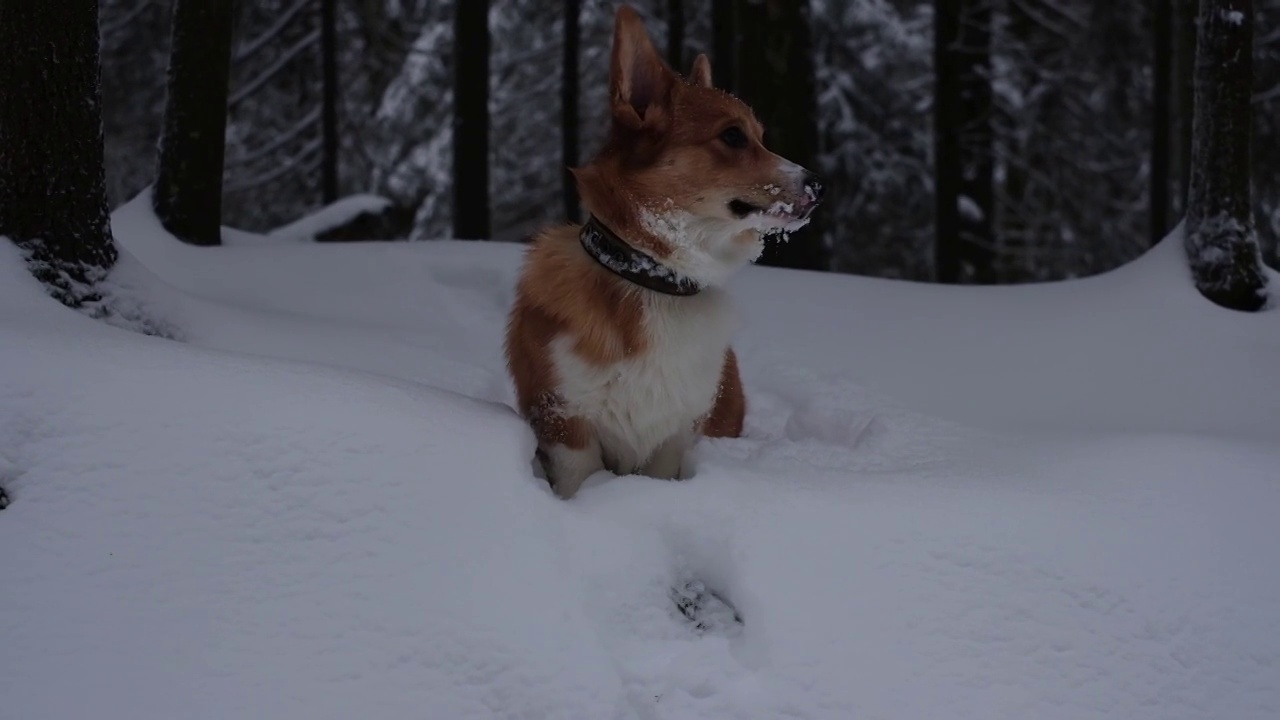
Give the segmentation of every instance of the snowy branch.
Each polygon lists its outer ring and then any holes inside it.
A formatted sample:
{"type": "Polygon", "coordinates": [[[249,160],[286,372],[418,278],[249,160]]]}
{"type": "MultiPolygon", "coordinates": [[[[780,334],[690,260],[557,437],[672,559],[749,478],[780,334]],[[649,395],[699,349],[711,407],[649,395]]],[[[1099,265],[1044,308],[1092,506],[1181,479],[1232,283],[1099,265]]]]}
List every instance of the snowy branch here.
{"type": "Polygon", "coordinates": [[[150,8],[152,4],[152,0],[140,0],[135,6],[128,11],[124,16],[109,23],[100,24],[100,36],[104,38],[109,38],[125,28],[141,15],[144,12],[150,8]]]}
{"type": "Polygon", "coordinates": [[[281,54],[279,58],[258,75],[231,95],[228,101],[229,106],[233,106],[253,94],[300,54],[313,46],[318,42],[320,35],[320,30],[313,30],[281,54]]]}
{"type": "Polygon", "coordinates": [[[314,127],[320,117],[320,108],[315,108],[285,132],[263,145],[248,151],[244,151],[234,158],[226,160],[226,167],[234,167],[249,164],[277,150],[298,137],[305,131],[314,127]]]}
{"type": "Polygon", "coordinates": [[[276,167],[264,173],[232,183],[228,183],[225,188],[225,192],[240,192],[253,189],[262,186],[288,174],[308,159],[314,160],[307,165],[307,172],[313,172],[320,158],[314,157],[318,152],[322,144],[319,138],[308,143],[292,158],[281,163],[276,167]]]}
{"type": "Polygon", "coordinates": [[[314,0],[297,0],[294,5],[285,10],[273,24],[254,38],[246,42],[237,50],[233,60],[238,63],[255,54],[274,40],[289,23],[303,10],[314,3],[314,0]]]}

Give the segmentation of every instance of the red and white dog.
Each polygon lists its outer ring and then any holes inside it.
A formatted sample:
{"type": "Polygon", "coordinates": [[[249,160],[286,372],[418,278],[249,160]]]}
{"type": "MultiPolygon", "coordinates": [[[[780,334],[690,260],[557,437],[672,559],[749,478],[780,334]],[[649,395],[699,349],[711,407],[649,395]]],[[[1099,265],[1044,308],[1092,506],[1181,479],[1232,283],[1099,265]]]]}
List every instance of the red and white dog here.
{"type": "Polygon", "coordinates": [[[759,256],[766,236],[802,227],[820,200],[822,189],[814,174],[764,148],[761,126],[745,103],[713,87],[707,56],[699,55],[688,78],[677,76],[661,59],[636,12],[625,5],[617,11],[611,62],[611,128],[606,144],[590,163],[573,171],[589,222],[543,230],[526,254],[506,335],[506,360],[517,391],[519,409],[537,434],[539,459],[556,494],[569,499],[596,470],[672,479],[688,476],[687,452],[700,436],[737,437],[743,428],[745,398],[730,338],[737,322],[724,284],[735,272],[759,256]]]}

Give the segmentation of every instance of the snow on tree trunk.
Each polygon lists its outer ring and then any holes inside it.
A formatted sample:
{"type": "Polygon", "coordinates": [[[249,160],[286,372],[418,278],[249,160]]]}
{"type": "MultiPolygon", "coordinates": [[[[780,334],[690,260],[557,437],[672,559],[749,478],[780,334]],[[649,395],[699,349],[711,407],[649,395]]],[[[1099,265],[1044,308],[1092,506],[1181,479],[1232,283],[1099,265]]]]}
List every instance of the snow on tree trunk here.
{"type": "Polygon", "coordinates": [[[171,49],[167,88],[168,94],[162,131],[153,201],[155,212],[166,229],[176,237],[191,244],[208,246],[221,244],[222,189],[234,0],[176,0],[172,14],[171,49]]]}
{"type": "Polygon", "coordinates": [[[489,193],[489,92],[490,32],[488,24],[489,0],[466,0],[455,7],[454,84],[455,109],[453,130],[454,200],[454,234],[460,239],[489,239],[491,232],[489,193]]]}
{"type": "Polygon", "coordinates": [[[991,0],[940,0],[935,5],[934,67],[936,80],[934,97],[936,202],[935,270],[938,282],[993,282],[995,270],[993,216],[994,201],[991,65],[991,0]]]}
{"type": "MultiPolygon", "coordinates": [[[[810,3],[791,0],[739,0],[736,14],[739,34],[736,66],[739,72],[737,90],[766,128],[765,145],[780,156],[814,170],[818,161],[817,101],[815,67],[810,20],[810,3]]],[[[821,270],[830,269],[830,254],[822,230],[823,209],[819,209],[807,227],[792,234],[786,242],[768,242],[759,262],[764,265],[821,270]]]]}
{"type": "Polygon", "coordinates": [[[1196,286],[1205,297],[1223,307],[1245,311],[1259,310],[1266,302],[1266,284],[1252,215],[1250,158],[1253,11],[1252,0],[1201,0],[1200,26],[1197,45],[1191,183],[1186,221],[1185,247],[1196,286]]]}
{"type": "Polygon", "coordinates": [[[105,184],[99,48],[98,3],[63,0],[42,2],[0,1],[0,45],[6,57],[0,63],[0,236],[7,236],[23,250],[33,274],[62,302],[73,307],[99,299],[92,286],[113,264],[117,257],[111,234],[105,184]]]}

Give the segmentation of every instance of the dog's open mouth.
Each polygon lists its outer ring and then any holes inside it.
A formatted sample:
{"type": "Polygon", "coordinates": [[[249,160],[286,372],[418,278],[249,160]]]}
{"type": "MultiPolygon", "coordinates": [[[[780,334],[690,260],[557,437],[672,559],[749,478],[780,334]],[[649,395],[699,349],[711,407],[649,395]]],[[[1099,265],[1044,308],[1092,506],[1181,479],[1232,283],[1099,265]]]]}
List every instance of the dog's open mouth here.
{"type": "Polygon", "coordinates": [[[806,225],[817,203],[802,204],[780,201],[776,201],[767,206],[763,206],[739,199],[728,202],[728,210],[739,219],[755,218],[760,222],[760,229],[766,231],[791,231],[806,225]]]}

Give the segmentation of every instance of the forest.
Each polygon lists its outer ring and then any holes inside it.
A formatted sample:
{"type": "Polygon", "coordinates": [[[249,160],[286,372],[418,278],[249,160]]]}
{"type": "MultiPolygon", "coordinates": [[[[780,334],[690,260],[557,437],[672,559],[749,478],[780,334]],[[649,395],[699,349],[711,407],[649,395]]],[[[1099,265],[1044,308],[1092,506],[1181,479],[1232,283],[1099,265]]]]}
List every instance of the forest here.
{"type": "Polygon", "coordinates": [[[1280,707],[1280,400],[1280,0],[319,0],[0,0],[0,664],[2,718],[570,718],[660,720],[981,718],[985,720],[1272,720],[1280,707]]]}
{"type": "MultiPolygon", "coordinates": [[[[1124,3],[1093,0],[817,0],[806,2],[711,0],[636,0],[673,67],[684,73],[698,51],[714,57],[718,84],[744,96],[784,148],[829,178],[833,199],[813,228],[777,263],[883,277],[960,282],[1020,283],[1090,275],[1117,267],[1141,254],[1184,215],[1190,168],[1196,0],[1124,3]],[[976,172],[960,186],[939,162],[976,172]]],[[[222,222],[251,231],[270,231],[345,195],[370,192],[394,202],[393,217],[377,226],[379,237],[418,239],[458,237],[516,240],[576,212],[563,167],[593,154],[605,131],[605,74],[613,3],[602,0],[468,0],[455,15],[454,3],[440,0],[261,0],[236,3],[232,22],[222,222]],[[474,225],[456,224],[455,184],[470,183],[466,216],[474,225]],[[475,91],[456,95],[459,81],[475,91]]],[[[169,59],[170,3],[153,0],[103,0],[102,71],[108,197],[114,208],[153,181],[169,59]]],[[[1280,2],[1256,0],[1251,91],[1253,214],[1263,255],[1275,264],[1280,228],[1280,2]]]]}

